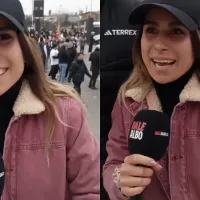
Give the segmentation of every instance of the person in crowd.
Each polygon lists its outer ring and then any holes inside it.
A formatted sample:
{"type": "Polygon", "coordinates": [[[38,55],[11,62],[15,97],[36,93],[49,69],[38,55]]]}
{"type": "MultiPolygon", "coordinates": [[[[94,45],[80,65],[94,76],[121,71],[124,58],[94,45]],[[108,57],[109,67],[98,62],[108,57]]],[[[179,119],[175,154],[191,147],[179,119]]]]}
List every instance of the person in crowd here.
{"type": "Polygon", "coordinates": [[[91,77],[91,76],[85,64],[83,58],[84,60],[84,58],[83,54],[79,53],[78,53],[75,60],[71,65],[71,67],[69,73],[68,82],[71,82],[71,78],[73,81],[74,87],[77,92],[78,92],[80,96],[81,94],[81,85],[84,80],[85,73],[90,79],[91,77]]]}
{"type": "Polygon", "coordinates": [[[100,67],[100,45],[97,45],[95,51],[90,54],[89,61],[91,61],[91,66],[90,70],[92,71],[92,76],[89,84],[89,88],[96,90],[97,88],[95,87],[97,78],[98,78],[100,67]]]}
{"type": "Polygon", "coordinates": [[[68,45],[70,41],[67,37],[64,43],[66,50],[68,49],[68,45]]]}
{"type": "Polygon", "coordinates": [[[68,33],[66,29],[65,29],[63,34],[66,39],[68,37],[68,33]]]}
{"type": "Polygon", "coordinates": [[[58,44],[58,43],[55,37],[53,36],[51,41],[50,43],[50,47],[52,50],[54,46],[58,44]]]}
{"type": "Polygon", "coordinates": [[[28,29],[25,24],[25,17],[22,6],[19,0],[7,0],[5,1],[0,1],[0,10],[1,14],[0,19],[0,81],[0,134],[0,152],[3,157],[5,169],[5,186],[1,198],[5,200],[15,199],[26,200],[42,200],[46,199],[51,200],[59,199],[60,200],[79,199],[96,200],[100,200],[99,181],[99,144],[89,128],[86,110],[79,96],[75,90],[68,86],[64,86],[48,79],[44,71],[44,65],[41,55],[41,50],[38,44],[33,38],[29,37],[28,29]],[[88,175],[88,168],[90,172],[88,175]]]}
{"type": "Polygon", "coordinates": [[[74,48],[77,49],[78,45],[77,46],[77,41],[74,36],[73,36],[71,40],[73,43],[74,48]]]}
{"type": "Polygon", "coordinates": [[[104,166],[104,187],[108,192],[110,199],[117,200],[128,199],[137,195],[141,195],[141,200],[152,200],[157,199],[161,200],[174,199],[186,199],[191,198],[194,200],[199,200],[200,190],[199,184],[200,174],[196,169],[200,164],[200,160],[198,153],[200,148],[198,134],[200,130],[199,122],[200,118],[199,110],[200,106],[200,94],[199,90],[200,86],[200,39],[199,35],[200,19],[198,12],[200,8],[200,4],[195,1],[171,1],[166,4],[166,1],[155,0],[151,2],[143,0],[132,13],[129,20],[132,25],[140,25],[137,38],[133,52],[133,58],[134,70],[129,79],[122,85],[112,113],[113,124],[109,134],[107,146],[108,157],[104,166]],[[128,146],[128,141],[130,128],[134,117],[137,113],[144,109],[155,110],[167,114],[171,122],[171,136],[169,145],[163,157],[158,161],[146,156],[138,154],[129,155],[128,146]]]}
{"type": "Polygon", "coordinates": [[[79,41],[80,37],[79,32],[77,32],[76,31],[75,36],[76,41],[79,41]]]}
{"type": "Polygon", "coordinates": [[[44,65],[45,66],[46,59],[46,55],[44,49],[45,41],[44,43],[44,38],[42,37],[40,37],[39,41],[39,45],[42,53],[42,57],[44,65]]]}
{"type": "Polygon", "coordinates": [[[94,38],[95,32],[91,32],[91,34],[89,44],[89,51],[87,52],[91,53],[93,50],[94,38]]]}
{"type": "Polygon", "coordinates": [[[61,45],[58,56],[59,58],[59,64],[60,74],[59,83],[62,83],[62,85],[65,81],[66,76],[65,78],[67,68],[68,66],[68,57],[65,45],[61,45]]]}
{"type": "Polygon", "coordinates": [[[79,39],[80,50],[80,54],[81,52],[84,56],[84,50],[86,42],[86,38],[85,35],[81,35],[79,39]]]}
{"type": "Polygon", "coordinates": [[[71,67],[72,62],[74,61],[77,53],[76,49],[74,47],[72,42],[68,42],[67,48],[66,52],[67,52],[68,61],[68,65],[65,76],[66,78],[68,75],[69,71],[71,67]]]}
{"type": "Polygon", "coordinates": [[[43,47],[45,55],[45,71],[47,71],[49,67],[49,63],[50,53],[51,50],[49,44],[49,40],[47,39],[46,38],[45,43],[43,47]]]}
{"type": "Polygon", "coordinates": [[[54,44],[53,48],[50,53],[51,67],[51,69],[49,73],[49,76],[51,76],[52,80],[56,80],[56,76],[58,72],[59,68],[59,61],[58,52],[59,54],[58,48],[58,44],[54,44]]]}

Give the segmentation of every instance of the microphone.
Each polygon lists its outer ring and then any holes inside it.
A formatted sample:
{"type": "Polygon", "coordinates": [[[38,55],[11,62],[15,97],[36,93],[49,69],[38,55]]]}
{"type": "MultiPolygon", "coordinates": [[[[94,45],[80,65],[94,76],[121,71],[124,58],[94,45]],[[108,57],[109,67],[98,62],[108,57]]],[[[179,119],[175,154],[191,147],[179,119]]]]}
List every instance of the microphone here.
{"type": "MultiPolygon", "coordinates": [[[[130,154],[138,154],[146,156],[151,158],[155,160],[156,161],[160,160],[166,151],[167,148],[169,144],[170,134],[170,120],[168,116],[164,113],[153,110],[140,110],[142,111],[138,112],[134,119],[130,129],[129,137],[128,142],[128,146],[130,154]]],[[[132,199],[130,200],[141,200],[141,194],[140,194],[130,198],[132,199]]]]}

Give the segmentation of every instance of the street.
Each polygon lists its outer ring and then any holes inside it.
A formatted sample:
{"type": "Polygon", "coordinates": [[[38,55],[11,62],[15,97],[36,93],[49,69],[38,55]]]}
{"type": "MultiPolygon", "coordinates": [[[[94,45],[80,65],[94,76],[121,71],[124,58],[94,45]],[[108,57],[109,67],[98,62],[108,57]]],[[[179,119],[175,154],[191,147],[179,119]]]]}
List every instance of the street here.
{"type": "MultiPolygon", "coordinates": [[[[90,79],[90,78],[85,75],[85,81],[81,84],[82,93],[81,97],[87,109],[88,113],[89,123],[92,131],[98,140],[99,142],[100,140],[100,79],[99,77],[96,84],[96,88],[97,86],[98,90],[93,90],[89,88],[88,87],[90,79]]],[[[90,63],[89,59],[90,53],[88,53],[88,44],[87,46],[86,44],[84,54],[85,52],[84,59],[85,63],[88,68],[89,71],[90,69],[90,63]]],[[[65,84],[69,84],[66,78],[66,80],[65,84]]],[[[79,46],[77,49],[79,53],[79,46]]],[[[72,86],[74,85],[72,84],[71,84],[72,86]]],[[[93,51],[95,48],[94,46],[94,48],[93,51]]],[[[89,72],[91,73],[90,70],[89,72]]]]}
{"type": "MultiPolygon", "coordinates": [[[[96,137],[100,140],[100,80],[99,77],[96,86],[99,89],[97,90],[90,90],[92,89],[88,88],[89,82],[89,77],[85,76],[85,81],[82,85],[82,95],[83,101],[86,105],[89,115],[89,122],[92,130],[96,137]]],[[[86,46],[85,49],[85,56],[84,60],[87,67],[90,69],[90,65],[89,58],[90,53],[88,53],[88,46],[86,46]]]]}

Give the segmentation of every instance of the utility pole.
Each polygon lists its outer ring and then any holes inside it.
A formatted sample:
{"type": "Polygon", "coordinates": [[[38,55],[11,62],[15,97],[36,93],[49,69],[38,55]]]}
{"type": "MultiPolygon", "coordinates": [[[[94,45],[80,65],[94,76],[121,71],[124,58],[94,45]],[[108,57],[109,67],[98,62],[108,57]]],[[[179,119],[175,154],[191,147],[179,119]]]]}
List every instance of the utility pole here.
{"type": "Polygon", "coordinates": [[[91,8],[90,9],[92,13],[93,4],[93,0],[91,0],[91,8]]]}

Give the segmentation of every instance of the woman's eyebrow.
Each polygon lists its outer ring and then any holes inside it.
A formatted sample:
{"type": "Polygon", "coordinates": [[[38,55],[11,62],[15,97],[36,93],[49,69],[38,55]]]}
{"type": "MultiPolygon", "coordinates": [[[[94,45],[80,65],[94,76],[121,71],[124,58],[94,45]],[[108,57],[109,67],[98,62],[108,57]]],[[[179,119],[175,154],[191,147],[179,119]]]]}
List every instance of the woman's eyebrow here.
{"type": "Polygon", "coordinates": [[[169,23],[169,26],[183,26],[183,24],[179,21],[176,21],[169,23]]]}
{"type": "MultiPolygon", "coordinates": [[[[145,25],[150,25],[159,26],[159,23],[155,21],[151,21],[151,20],[145,19],[144,24],[145,25]]],[[[169,26],[183,26],[183,25],[180,21],[176,20],[176,21],[171,22],[170,21],[169,26]]]]}
{"type": "Polygon", "coordinates": [[[7,26],[3,27],[0,27],[0,31],[6,31],[13,30],[17,30],[15,27],[11,26],[7,26]]]}
{"type": "Polygon", "coordinates": [[[145,19],[144,24],[145,25],[153,25],[158,26],[158,23],[155,21],[153,21],[145,19]]]}

